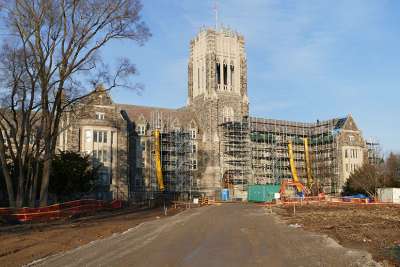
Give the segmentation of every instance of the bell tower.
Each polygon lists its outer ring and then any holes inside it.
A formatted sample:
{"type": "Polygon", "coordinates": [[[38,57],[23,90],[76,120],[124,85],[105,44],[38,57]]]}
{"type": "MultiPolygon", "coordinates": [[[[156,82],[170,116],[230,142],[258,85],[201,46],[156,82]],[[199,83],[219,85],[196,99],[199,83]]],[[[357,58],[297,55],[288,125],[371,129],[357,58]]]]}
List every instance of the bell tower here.
{"type": "Polygon", "coordinates": [[[223,175],[222,144],[225,138],[221,130],[221,124],[228,122],[241,122],[244,117],[248,117],[247,72],[247,63],[244,37],[231,29],[221,27],[216,29],[202,29],[199,33],[190,43],[190,54],[188,66],[188,107],[195,115],[200,128],[199,136],[202,140],[199,144],[198,165],[202,166],[200,187],[202,192],[212,195],[222,187],[223,175]]]}
{"type": "Polygon", "coordinates": [[[190,105],[194,102],[196,98],[211,99],[216,99],[223,95],[240,96],[244,102],[248,102],[247,93],[247,65],[244,44],[244,37],[228,28],[220,28],[218,29],[202,29],[198,35],[190,42],[190,55],[188,69],[188,104],[190,105]]]}

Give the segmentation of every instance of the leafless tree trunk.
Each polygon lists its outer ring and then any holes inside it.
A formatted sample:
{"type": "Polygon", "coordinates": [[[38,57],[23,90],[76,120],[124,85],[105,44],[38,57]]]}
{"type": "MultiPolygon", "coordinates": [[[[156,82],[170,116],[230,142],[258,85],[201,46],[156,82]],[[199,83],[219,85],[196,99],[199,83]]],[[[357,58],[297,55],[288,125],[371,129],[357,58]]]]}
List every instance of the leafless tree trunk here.
{"type": "Polygon", "coordinates": [[[142,7],[140,0],[20,0],[10,1],[0,0],[3,16],[12,36],[3,50],[4,58],[14,55],[13,61],[1,63],[6,70],[4,74],[15,73],[2,88],[8,93],[3,100],[0,113],[0,138],[8,142],[8,146],[0,146],[0,158],[2,166],[12,163],[14,169],[2,169],[6,180],[10,204],[20,206],[28,200],[35,202],[38,168],[35,164],[32,168],[32,162],[43,161],[43,168],[40,189],[40,206],[47,205],[49,179],[63,112],[74,107],[76,103],[91,94],[93,87],[100,83],[106,84],[108,91],[117,86],[134,88],[126,78],[136,73],[135,67],[126,60],[121,60],[112,74],[102,62],[98,52],[107,44],[113,40],[128,39],[141,45],[149,38],[150,34],[140,15],[142,7]],[[8,134],[10,128],[12,134],[8,134]]]}

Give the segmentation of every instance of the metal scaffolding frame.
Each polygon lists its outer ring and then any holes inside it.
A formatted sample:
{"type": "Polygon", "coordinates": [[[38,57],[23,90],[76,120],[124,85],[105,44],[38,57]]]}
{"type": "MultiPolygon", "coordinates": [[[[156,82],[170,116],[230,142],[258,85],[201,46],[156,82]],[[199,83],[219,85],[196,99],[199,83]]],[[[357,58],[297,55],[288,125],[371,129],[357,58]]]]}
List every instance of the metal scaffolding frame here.
{"type": "Polygon", "coordinates": [[[222,188],[229,188],[233,197],[243,197],[243,192],[247,191],[247,184],[252,183],[251,176],[251,160],[250,141],[249,134],[250,132],[248,118],[243,118],[243,121],[231,121],[220,124],[221,140],[221,154],[222,188]]]}
{"type": "Polygon", "coordinates": [[[336,126],[339,120],[332,120],[314,123],[303,123],[278,120],[251,118],[250,123],[251,157],[251,164],[253,172],[253,179],[255,184],[280,184],[283,179],[292,179],[289,162],[288,147],[289,140],[292,141],[295,166],[299,176],[300,180],[303,184],[307,184],[307,172],[304,145],[304,138],[308,139],[312,173],[314,178],[314,182],[323,188],[326,193],[335,193],[339,191],[338,184],[339,175],[338,164],[338,152],[336,136],[337,132],[336,126]]]}
{"type": "Polygon", "coordinates": [[[138,172],[140,177],[136,178],[144,181],[136,184],[135,191],[143,195],[143,199],[153,199],[162,193],[168,195],[172,198],[176,199],[189,198],[199,190],[194,182],[194,171],[191,160],[196,159],[196,151],[192,150],[194,142],[189,131],[173,126],[176,117],[163,115],[161,112],[153,112],[145,135],[138,136],[138,141],[134,142],[136,146],[141,148],[137,154],[137,162],[143,165],[142,171],[138,172]],[[155,137],[153,134],[154,129],[159,129],[161,168],[165,190],[161,191],[157,182],[156,165],[156,154],[155,137]]]}

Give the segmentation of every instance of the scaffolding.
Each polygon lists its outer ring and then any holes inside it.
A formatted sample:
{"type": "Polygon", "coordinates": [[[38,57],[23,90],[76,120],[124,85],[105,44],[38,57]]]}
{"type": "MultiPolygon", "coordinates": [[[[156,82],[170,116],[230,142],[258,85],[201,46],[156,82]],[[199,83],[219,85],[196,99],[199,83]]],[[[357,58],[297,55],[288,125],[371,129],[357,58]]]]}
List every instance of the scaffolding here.
{"type": "Polygon", "coordinates": [[[309,161],[315,184],[323,188],[326,193],[337,193],[339,189],[338,184],[339,175],[337,158],[338,154],[336,135],[340,122],[337,120],[333,120],[314,123],[301,123],[278,120],[251,118],[250,126],[251,154],[251,164],[253,172],[253,179],[255,184],[280,184],[286,179],[293,179],[290,167],[290,161],[288,148],[288,144],[292,143],[293,158],[299,181],[306,185],[309,180],[306,161],[307,162],[305,146],[305,140],[307,140],[309,151],[309,161]]]}
{"type": "Polygon", "coordinates": [[[220,124],[221,136],[221,161],[222,183],[221,187],[230,189],[232,197],[243,198],[243,194],[247,191],[247,185],[252,182],[251,180],[251,160],[249,130],[248,118],[245,118],[241,121],[231,121],[220,124]]]}
{"type": "Polygon", "coordinates": [[[166,185],[166,191],[173,193],[184,193],[189,195],[193,189],[193,169],[191,160],[192,158],[192,149],[190,133],[182,130],[174,130],[174,131],[163,133],[161,135],[161,154],[162,168],[164,176],[164,181],[166,185]]]}
{"type": "Polygon", "coordinates": [[[198,192],[197,183],[194,183],[194,174],[193,161],[197,161],[197,151],[193,150],[193,147],[197,147],[191,136],[190,132],[174,125],[176,118],[172,116],[168,116],[160,112],[152,112],[151,119],[146,127],[147,129],[144,135],[137,135],[137,141],[135,142],[136,152],[136,161],[138,166],[135,177],[134,190],[141,198],[148,199],[153,199],[162,194],[174,199],[186,199],[191,198],[192,194],[198,192]],[[161,176],[164,189],[160,187],[160,178],[161,176]]]}
{"type": "Polygon", "coordinates": [[[383,160],[382,148],[379,142],[376,138],[372,138],[371,136],[366,142],[367,147],[368,159],[369,164],[376,165],[382,164],[383,160]]]}

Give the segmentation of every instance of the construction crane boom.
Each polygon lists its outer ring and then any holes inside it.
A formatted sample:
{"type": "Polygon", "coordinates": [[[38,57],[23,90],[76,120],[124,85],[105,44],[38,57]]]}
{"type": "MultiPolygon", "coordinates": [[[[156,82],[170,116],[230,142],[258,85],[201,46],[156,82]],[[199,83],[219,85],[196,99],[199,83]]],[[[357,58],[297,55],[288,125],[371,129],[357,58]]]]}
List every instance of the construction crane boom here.
{"type": "Polygon", "coordinates": [[[161,148],[160,131],[157,129],[153,131],[153,135],[155,140],[154,145],[155,143],[155,157],[156,169],[156,173],[157,183],[160,190],[160,191],[164,191],[165,188],[163,178],[161,160],[161,148]]]}
{"type": "Polygon", "coordinates": [[[294,160],[293,147],[291,140],[289,140],[288,145],[289,161],[292,175],[293,181],[293,182],[297,184],[296,187],[299,192],[302,191],[303,187],[299,185],[301,184],[298,177],[297,171],[294,160]]]}

